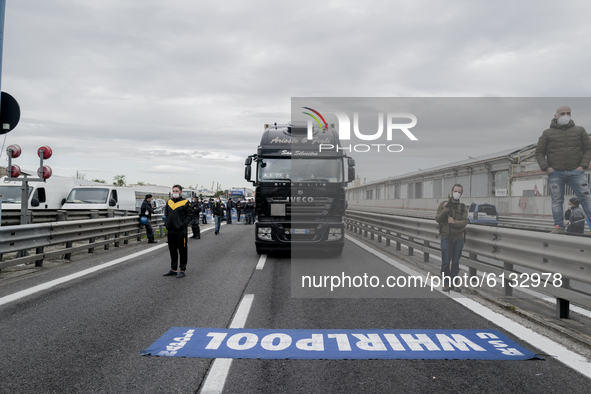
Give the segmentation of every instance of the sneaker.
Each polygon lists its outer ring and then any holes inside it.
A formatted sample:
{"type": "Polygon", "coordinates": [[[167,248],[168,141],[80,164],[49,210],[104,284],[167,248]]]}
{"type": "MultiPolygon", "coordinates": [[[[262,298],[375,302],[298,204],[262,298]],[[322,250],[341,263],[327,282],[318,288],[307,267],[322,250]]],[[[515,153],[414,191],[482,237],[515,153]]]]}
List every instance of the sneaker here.
{"type": "Polygon", "coordinates": [[[184,271],[179,271],[177,275],[176,274],[176,278],[182,278],[186,276],[184,271]]]}
{"type": "Polygon", "coordinates": [[[163,275],[164,276],[172,276],[177,275],[177,272],[175,271],[170,270],[170,271],[163,275]]]}
{"type": "Polygon", "coordinates": [[[450,291],[450,287],[443,287],[442,290],[444,292],[448,292],[450,291]]]}
{"type": "Polygon", "coordinates": [[[149,239],[148,244],[155,244],[158,242],[155,240],[150,240],[149,239]]]}
{"type": "Polygon", "coordinates": [[[554,229],[554,230],[551,231],[552,234],[565,234],[565,230],[557,225],[556,225],[554,229]]]}
{"type": "Polygon", "coordinates": [[[457,287],[453,288],[452,290],[458,293],[461,293],[461,288],[457,287]]]}

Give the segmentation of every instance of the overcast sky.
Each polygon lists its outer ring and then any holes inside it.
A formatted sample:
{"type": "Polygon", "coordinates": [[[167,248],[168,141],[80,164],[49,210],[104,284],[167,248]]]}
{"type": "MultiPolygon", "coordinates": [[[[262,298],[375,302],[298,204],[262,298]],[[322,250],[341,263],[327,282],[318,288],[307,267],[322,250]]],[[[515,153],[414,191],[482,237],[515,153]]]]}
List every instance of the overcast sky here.
{"type": "MultiPolygon", "coordinates": [[[[17,99],[22,110],[20,125],[7,135],[5,145],[19,144],[24,154],[15,163],[28,170],[38,167],[37,148],[42,145],[53,147],[54,157],[47,161],[56,175],[73,176],[78,171],[88,178],[112,181],[114,176],[122,173],[130,184],[140,181],[169,186],[177,182],[185,186],[221,184],[223,188],[247,185],[243,178],[244,157],[255,152],[265,123],[289,121],[292,97],[557,97],[556,104],[570,103],[568,97],[589,97],[591,77],[588,71],[591,57],[591,3],[584,1],[504,1],[486,2],[464,1],[235,1],[209,2],[190,0],[101,0],[7,0],[1,87],[17,99]]],[[[496,130],[494,146],[490,146],[491,132],[474,133],[468,142],[463,134],[448,129],[443,140],[431,132],[418,136],[422,153],[392,158],[391,176],[537,141],[556,108],[531,108],[530,114],[540,114],[539,125],[533,122],[531,133],[506,127],[502,111],[490,121],[490,130],[496,130]],[[456,149],[460,143],[466,152],[456,149]]],[[[591,108],[573,108],[573,120],[591,130],[591,108]]],[[[384,178],[384,172],[363,164],[357,174],[370,180],[384,178]]],[[[466,119],[461,107],[452,113],[461,125],[466,119]]]]}

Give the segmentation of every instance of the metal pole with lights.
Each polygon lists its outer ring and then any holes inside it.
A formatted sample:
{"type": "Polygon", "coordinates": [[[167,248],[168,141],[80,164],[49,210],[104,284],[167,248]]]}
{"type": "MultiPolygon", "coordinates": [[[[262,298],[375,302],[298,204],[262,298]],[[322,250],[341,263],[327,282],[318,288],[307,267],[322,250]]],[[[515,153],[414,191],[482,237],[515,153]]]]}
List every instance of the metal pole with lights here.
{"type": "Polygon", "coordinates": [[[38,149],[37,153],[40,159],[40,166],[37,172],[38,178],[29,178],[26,174],[21,178],[19,178],[21,171],[20,166],[12,164],[12,159],[20,157],[22,151],[19,145],[10,145],[7,149],[8,160],[7,175],[6,181],[12,181],[21,182],[21,205],[20,224],[28,224],[28,181],[40,182],[44,182],[52,176],[52,169],[48,166],[44,165],[44,160],[49,159],[52,155],[52,149],[48,146],[43,146],[38,149]]]}

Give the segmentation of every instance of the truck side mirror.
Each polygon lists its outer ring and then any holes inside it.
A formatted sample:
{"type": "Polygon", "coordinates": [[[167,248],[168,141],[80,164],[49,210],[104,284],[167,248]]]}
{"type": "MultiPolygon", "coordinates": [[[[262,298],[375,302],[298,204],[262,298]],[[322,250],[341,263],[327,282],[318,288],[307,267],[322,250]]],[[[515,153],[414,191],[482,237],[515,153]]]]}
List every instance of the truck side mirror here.
{"type": "Polygon", "coordinates": [[[66,202],[67,201],[66,198],[63,198],[61,201],[61,205],[64,205],[66,202]]]}
{"type": "Polygon", "coordinates": [[[354,167],[355,165],[355,160],[352,158],[348,158],[348,166],[350,167],[354,167]]]}
{"type": "Polygon", "coordinates": [[[40,204],[39,200],[36,198],[32,198],[31,201],[31,206],[34,207],[38,207],[40,204]]]}
{"type": "Polygon", "coordinates": [[[109,201],[109,206],[116,206],[116,202],[115,199],[111,198],[109,201]]]}
{"type": "Polygon", "coordinates": [[[251,157],[247,157],[245,161],[245,166],[250,166],[252,163],[252,159],[251,157]]]}
{"type": "Polygon", "coordinates": [[[348,170],[348,179],[347,183],[352,182],[355,178],[355,168],[353,167],[349,167],[348,170]]]}
{"type": "Polygon", "coordinates": [[[245,168],[245,180],[248,180],[246,181],[251,182],[251,168],[248,164],[245,168]]]}

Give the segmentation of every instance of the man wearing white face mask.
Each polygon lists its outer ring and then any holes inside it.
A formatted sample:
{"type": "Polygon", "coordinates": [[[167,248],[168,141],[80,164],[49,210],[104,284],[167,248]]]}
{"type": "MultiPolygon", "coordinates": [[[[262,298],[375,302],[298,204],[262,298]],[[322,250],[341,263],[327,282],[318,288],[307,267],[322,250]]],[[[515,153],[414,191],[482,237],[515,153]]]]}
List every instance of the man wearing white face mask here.
{"type": "Polygon", "coordinates": [[[463,187],[459,184],[455,184],[452,189],[452,196],[449,200],[441,202],[437,210],[436,220],[439,224],[439,229],[441,236],[441,250],[442,256],[441,277],[444,291],[454,290],[460,292],[461,290],[453,285],[453,278],[457,277],[459,273],[459,264],[464,244],[464,231],[468,221],[468,213],[465,204],[460,203],[460,198],[463,192],[463,187]]]}
{"type": "Polygon", "coordinates": [[[587,217],[591,217],[591,197],[588,179],[585,171],[589,166],[591,159],[591,139],[583,127],[577,126],[571,118],[571,109],[567,106],[562,106],[557,109],[549,129],[545,130],[539,139],[535,154],[540,169],[548,174],[548,183],[552,201],[552,211],[555,228],[552,233],[565,234],[563,211],[565,185],[568,184],[573,190],[578,199],[587,217]]]}
{"type": "Polygon", "coordinates": [[[172,189],[172,197],[167,204],[165,214],[165,224],[167,231],[167,236],[169,251],[171,258],[171,269],[163,276],[175,276],[179,278],[185,277],[185,272],[188,258],[187,241],[188,232],[187,227],[192,218],[198,213],[198,209],[197,204],[192,204],[182,196],[182,187],[179,185],[174,185],[172,189]],[[180,267],[177,266],[180,255],[180,267]]]}

